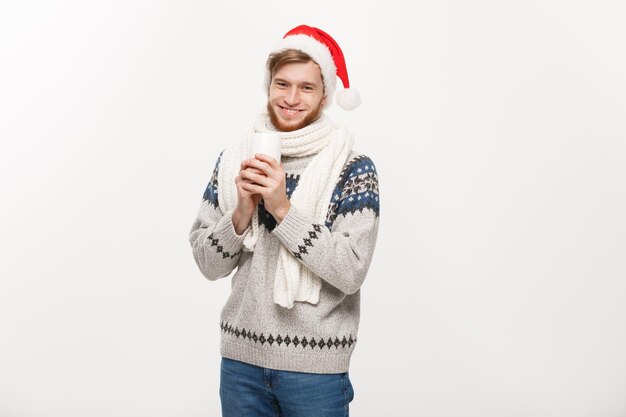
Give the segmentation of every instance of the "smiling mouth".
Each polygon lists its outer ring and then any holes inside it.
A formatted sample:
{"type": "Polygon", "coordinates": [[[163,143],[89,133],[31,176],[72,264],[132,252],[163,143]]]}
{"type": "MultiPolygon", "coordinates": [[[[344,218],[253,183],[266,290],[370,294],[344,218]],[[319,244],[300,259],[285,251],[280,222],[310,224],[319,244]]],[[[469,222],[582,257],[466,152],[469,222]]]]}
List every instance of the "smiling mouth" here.
{"type": "Polygon", "coordinates": [[[294,109],[278,105],[279,108],[281,109],[282,113],[288,116],[292,116],[298,114],[298,113],[304,111],[299,109],[294,109]]]}

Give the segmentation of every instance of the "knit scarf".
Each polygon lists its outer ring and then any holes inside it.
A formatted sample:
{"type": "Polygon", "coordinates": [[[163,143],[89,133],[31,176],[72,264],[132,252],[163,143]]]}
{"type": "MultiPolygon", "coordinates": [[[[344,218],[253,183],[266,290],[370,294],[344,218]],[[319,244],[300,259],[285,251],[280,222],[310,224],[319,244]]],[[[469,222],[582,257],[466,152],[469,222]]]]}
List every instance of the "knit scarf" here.
{"type": "MultiPolygon", "coordinates": [[[[290,199],[290,203],[308,218],[319,224],[324,224],[336,182],[351,151],[353,142],[353,136],[342,126],[334,126],[329,117],[324,114],[316,121],[301,129],[291,132],[277,132],[266,113],[262,113],[240,143],[225,149],[222,155],[218,177],[218,203],[223,212],[234,210],[237,204],[237,191],[234,178],[239,174],[241,161],[250,157],[251,139],[255,132],[276,132],[281,138],[282,156],[299,157],[315,155],[300,176],[297,186],[290,199]]],[[[285,308],[291,309],[296,301],[318,304],[322,280],[301,264],[285,246],[281,245],[278,257],[274,280],[273,299],[275,303],[285,308]]],[[[253,251],[259,236],[258,207],[254,214],[250,225],[244,233],[244,251],[253,251]]]]}

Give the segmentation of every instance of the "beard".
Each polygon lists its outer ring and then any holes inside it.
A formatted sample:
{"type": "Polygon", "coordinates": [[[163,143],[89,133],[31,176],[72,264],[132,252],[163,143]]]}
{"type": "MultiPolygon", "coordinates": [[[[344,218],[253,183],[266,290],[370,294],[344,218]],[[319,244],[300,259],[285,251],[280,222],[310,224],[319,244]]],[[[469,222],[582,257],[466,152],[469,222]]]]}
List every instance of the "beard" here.
{"type": "Polygon", "coordinates": [[[271,121],[273,125],[278,131],[285,132],[289,132],[301,129],[307,126],[318,119],[322,113],[323,103],[323,99],[315,109],[314,109],[300,121],[293,124],[286,124],[281,122],[276,112],[268,100],[267,106],[267,110],[271,121]]]}

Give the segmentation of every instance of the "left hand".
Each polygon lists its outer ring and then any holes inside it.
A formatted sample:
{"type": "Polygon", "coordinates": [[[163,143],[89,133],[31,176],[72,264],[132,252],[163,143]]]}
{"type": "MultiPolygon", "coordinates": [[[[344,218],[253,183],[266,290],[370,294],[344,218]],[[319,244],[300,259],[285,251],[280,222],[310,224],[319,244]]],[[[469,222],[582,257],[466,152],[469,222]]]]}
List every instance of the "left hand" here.
{"type": "Polygon", "coordinates": [[[246,183],[242,184],[243,188],[252,193],[260,194],[263,199],[265,208],[279,223],[285,217],[291,205],[286,193],[286,176],[282,163],[280,164],[273,158],[263,154],[255,154],[255,158],[251,158],[243,161],[244,168],[240,174],[243,178],[250,180],[253,183],[246,183]],[[254,169],[261,171],[263,174],[256,173],[254,169]]]}

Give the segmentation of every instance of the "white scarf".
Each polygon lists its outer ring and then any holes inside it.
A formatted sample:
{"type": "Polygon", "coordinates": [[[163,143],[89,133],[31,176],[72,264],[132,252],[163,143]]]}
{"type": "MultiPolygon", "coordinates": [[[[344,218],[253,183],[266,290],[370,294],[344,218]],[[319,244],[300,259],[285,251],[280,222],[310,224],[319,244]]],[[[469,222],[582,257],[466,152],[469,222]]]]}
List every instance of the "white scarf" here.
{"type": "MultiPolygon", "coordinates": [[[[329,117],[323,114],[318,120],[303,128],[292,132],[277,132],[281,138],[282,156],[299,157],[315,155],[299,178],[298,184],[290,199],[290,204],[318,224],[324,225],[335,185],[352,148],[353,137],[343,126],[334,126],[329,117]]],[[[321,279],[303,266],[285,246],[281,244],[274,281],[273,297],[274,302],[288,309],[292,308],[295,300],[317,304],[321,287],[321,279]]],[[[239,174],[241,160],[249,158],[250,142],[254,132],[276,131],[271,122],[268,115],[265,113],[260,115],[253,127],[244,137],[242,142],[223,151],[218,177],[218,197],[219,205],[223,212],[233,210],[237,204],[237,192],[234,178],[239,174]]],[[[258,235],[258,207],[254,213],[251,226],[245,231],[244,250],[253,251],[258,235]]]]}

